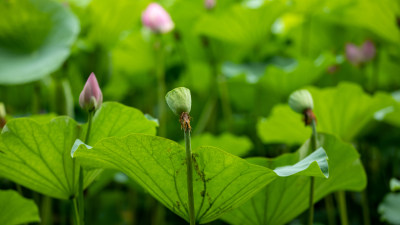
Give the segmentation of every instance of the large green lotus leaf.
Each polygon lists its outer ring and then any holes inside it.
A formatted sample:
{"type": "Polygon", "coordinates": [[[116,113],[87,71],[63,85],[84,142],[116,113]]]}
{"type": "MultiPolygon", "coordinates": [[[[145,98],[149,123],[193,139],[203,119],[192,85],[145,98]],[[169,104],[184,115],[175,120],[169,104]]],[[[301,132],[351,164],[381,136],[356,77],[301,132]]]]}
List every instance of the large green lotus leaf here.
{"type": "Polygon", "coordinates": [[[231,154],[241,157],[247,155],[251,149],[252,149],[253,145],[250,139],[244,136],[236,136],[230,133],[226,132],[218,136],[213,135],[209,133],[206,133],[198,135],[194,135],[191,142],[193,150],[201,146],[212,146],[217,147],[231,154]]]}
{"type": "MultiPolygon", "coordinates": [[[[123,172],[143,186],[149,193],[171,210],[188,221],[186,166],[186,154],[183,146],[170,140],[159,137],[140,134],[133,134],[125,137],[107,138],[99,142],[92,148],[88,149],[82,144],[75,152],[73,157],[89,167],[117,169],[123,172]]],[[[320,176],[327,176],[326,154],[321,154],[312,159],[307,159],[309,167],[301,163],[289,167],[281,168],[278,173],[264,167],[251,164],[240,158],[214,147],[200,147],[193,151],[194,183],[194,198],[197,223],[206,223],[216,219],[226,212],[239,206],[263,187],[279,176],[289,176],[293,174],[300,173],[304,170],[309,169],[313,171],[313,175],[320,176]],[[324,174],[317,165],[322,165],[324,174]]]]}
{"type": "Polygon", "coordinates": [[[33,200],[26,199],[21,196],[16,192],[12,190],[0,190],[0,224],[5,225],[15,225],[28,223],[33,222],[40,222],[39,212],[37,207],[33,200]]]}
{"type": "Polygon", "coordinates": [[[200,35],[204,35],[226,42],[243,46],[253,46],[260,43],[268,37],[271,32],[271,27],[273,23],[287,8],[285,4],[280,1],[271,1],[257,8],[248,8],[241,4],[236,4],[221,13],[204,15],[198,22],[195,27],[195,32],[200,35]]]}
{"type": "MultiPolygon", "coordinates": [[[[22,118],[9,121],[4,128],[0,137],[0,175],[26,187],[49,196],[62,199],[67,199],[76,194],[78,186],[79,164],[74,162],[70,155],[71,149],[76,139],[83,139],[85,136],[86,124],[83,128],[70,118],[66,117],[57,117],[47,123],[40,123],[29,118],[22,118]]],[[[89,139],[89,143],[94,144],[102,138],[117,136],[124,136],[130,133],[138,133],[143,132],[149,134],[155,134],[155,123],[148,121],[140,111],[136,109],[127,107],[120,104],[111,102],[109,103],[104,103],[101,109],[97,112],[93,119],[93,129],[89,139]]],[[[85,178],[85,186],[88,186],[95,177],[101,171],[97,170],[86,171],[85,178]]]]}
{"type": "Polygon", "coordinates": [[[383,39],[399,44],[400,42],[400,32],[397,27],[396,18],[396,10],[399,6],[393,1],[385,1],[363,0],[354,0],[350,2],[347,2],[348,6],[337,8],[328,13],[324,12],[321,12],[320,16],[327,19],[346,26],[353,27],[351,26],[360,27],[366,29],[374,33],[379,36],[383,39]]]}
{"type": "Polygon", "coordinates": [[[378,211],[380,215],[381,213],[381,220],[387,222],[391,224],[400,224],[400,216],[399,212],[400,206],[400,193],[390,193],[385,196],[383,201],[379,206],[378,211]]]}
{"type": "MultiPolygon", "coordinates": [[[[261,225],[272,224],[276,225],[288,223],[308,208],[309,204],[310,174],[304,173],[299,173],[298,176],[283,177],[277,179],[267,186],[250,200],[237,209],[230,212],[223,216],[223,220],[236,225],[248,225],[246,224],[261,225]]],[[[350,145],[344,143],[334,136],[319,134],[319,143],[325,150],[328,157],[329,167],[329,178],[315,177],[315,185],[314,202],[318,202],[323,197],[332,192],[340,190],[360,191],[366,186],[366,175],[360,162],[358,152],[350,145]]],[[[309,150],[309,142],[306,142],[297,152],[280,156],[274,159],[260,158],[249,158],[248,161],[272,169],[292,164],[298,161],[306,155],[309,150]]]]}
{"type": "Polygon", "coordinates": [[[70,54],[70,47],[75,40],[80,30],[79,22],[69,9],[60,3],[52,1],[40,0],[14,0],[10,1],[1,1],[0,6],[0,13],[2,16],[0,23],[0,84],[19,84],[37,80],[53,72],[58,69],[70,54]]]}
{"type": "MultiPolygon", "coordinates": [[[[360,134],[362,130],[373,118],[375,113],[380,110],[394,104],[394,100],[390,95],[382,93],[378,93],[373,96],[366,94],[361,87],[355,84],[347,83],[340,83],[337,87],[331,88],[320,89],[313,87],[306,88],[311,92],[314,102],[314,110],[317,120],[317,131],[333,134],[345,141],[350,141],[360,134]]],[[[290,109],[291,107],[279,105],[274,109],[270,117],[260,120],[258,127],[258,132],[260,136],[265,143],[276,142],[280,142],[292,144],[299,144],[305,141],[310,133],[310,129],[301,122],[301,116],[290,109]],[[287,133],[293,134],[291,137],[287,133]]]]}

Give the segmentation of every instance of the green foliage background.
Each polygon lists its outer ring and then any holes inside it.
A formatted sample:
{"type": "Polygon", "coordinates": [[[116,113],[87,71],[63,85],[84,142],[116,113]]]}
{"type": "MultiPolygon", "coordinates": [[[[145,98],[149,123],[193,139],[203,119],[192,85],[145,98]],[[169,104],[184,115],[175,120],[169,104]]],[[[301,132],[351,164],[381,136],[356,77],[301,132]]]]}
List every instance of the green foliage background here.
{"type": "MultiPolygon", "coordinates": [[[[84,83],[91,72],[95,73],[102,89],[105,101],[116,101],[140,110],[148,117],[159,118],[160,104],[157,98],[158,86],[156,72],[159,65],[157,52],[162,51],[165,72],[166,90],[181,86],[189,88],[192,94],[193,147],[204,145],[215,146],[240,157],[274,157],[290,152],[291,162],[297,162],[301,157],[296,157],[296,149],[310,137],[311,130],[302,123],[301,116],[292,112],[286,102],[291,92],[301,88],[308,89],[313,96],[319,131],[337,138],[334,142],[352,144],[351,152],[357,150],[366,174],[368,203],[363,203],[360,192],[347,192],[350,224],[363,224],[363,204],[369,212],[370,224],[387,223],[399,223],[388,205],[399,205],[398,194],[390,192],[389,180],[393,177],[400,178],[400,102],[400,2],[396,0],[271,0],[217,0],[214,10],[205,9],[203,0],[162,0],[158,1],[171,15],[176,27],[172,32],[162,35],[154,35],[141,24],[141,13],[151,1],[145,0],[0,0],[0,102],[4,102],[11,131],[13,126],[42,127],[46,133],[51,125],[46,123],[56,115],[67,115],[82,123],[86,122],[86,114],[79,108],[78,99],[84,83]],[[376,56],[370,61],[356,67],[347,60],[345,49],[346,44],[353,43],[359,46],[367,40],[372,41],[376,48],[376,56]],[[156,43],[161,43],[161,50],[157,50],[156,43]],[[31,119],[12,119],[27,116],[31,119]]],[[[140,186],[121,172],[107,171],[100,175],[87,191],[87,219],[93,224],[180,224],[185,222],[156,201],[140,186]]],[[[106,125],[96,125],[99,139],[91,141],[93,146],[104,137],[116,136],[121,137],[131,133],[155,133],[155,123],[145,120],[141,113],[137,112],[144,125],[136,128],[131,119],[122,117],[135,110],[116,103],[106,103],[103,107],[97,121],[107,121],[106,125]],[[113,114],[114,122],[100,116],[113,114]]],[[[42,196],[43,187],[39,185],[27,188],[24,180],[22,191],[25,197],[32,197],[40,207],[50,203],[51,212],[40,212],[43,224],[67,224],[71,203],[42,196]]],[[[180,143],[183,136],[177,116],[168,111],[164,123],[165,137],[180,143]]],[[[5,172],[7,164],[0,162],[0,189],[17,188],[13,182],[17,173],[5,172]]],[[[327,223],[326,210],[322,201],[316,205],[316,222],[327,223]]],[[[58,192],[47,186],[53,197],[66,198],[75,191],[58,192]]],[[[224,218],[209,224],[225,224],[231,220],[224,218]]],[[[14,140],[0,140],[0,147],[5,146],[14,140]]],[[[304,221],[304,215],[298,215],[292,222],[304,221]]],[[[74,121],[67,125],[73,130],[78,128],[74,121]]],[[[72,143],[78,136],[79,131],[68,140],[72,143]]],[[[38,218],[30,214],[32,223],[38,218]]],[[[206,147],[205,154],[213,149],[206,147]]],[[[59,119],[51,123],[65,122],[59,119]]],[[[352,188],[357,191],[363,188],[352,188]]]]}

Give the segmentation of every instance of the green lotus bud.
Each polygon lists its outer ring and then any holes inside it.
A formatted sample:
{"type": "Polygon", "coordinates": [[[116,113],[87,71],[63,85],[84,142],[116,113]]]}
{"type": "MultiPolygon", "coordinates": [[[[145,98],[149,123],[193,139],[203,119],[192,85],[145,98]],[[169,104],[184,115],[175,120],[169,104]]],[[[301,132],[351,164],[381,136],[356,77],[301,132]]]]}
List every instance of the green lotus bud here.
{"type": "Polygon", "coordinates": [[[313,109],[313,100],[311,95],[308,90],[307,90],[304,89],[293,92],[289,97],[289,106],[296,112],[302,114],[308,109],[313,109]]]}
{"type": "Polygon", "coordinates": [[[191,96],[190,91],[188,88],[182,87],[178,87],[168,92],[165,97],[167,103],[170,108],[176,115],[180,116],[183,112],[190,113],[191,107],[191,96]]]}
{"type": "Polygon", "coordinates": [[[3,120],[6,116],[6,112],[5,107],[3,102],[0,102],[0,118],[3,118],[3,120]]]}
{"type": "Polygon", "coordinates": [[[1,101],[0,104],[0,130],[5,126],[6,122],[6,112],[4,104],[1,101]]]}

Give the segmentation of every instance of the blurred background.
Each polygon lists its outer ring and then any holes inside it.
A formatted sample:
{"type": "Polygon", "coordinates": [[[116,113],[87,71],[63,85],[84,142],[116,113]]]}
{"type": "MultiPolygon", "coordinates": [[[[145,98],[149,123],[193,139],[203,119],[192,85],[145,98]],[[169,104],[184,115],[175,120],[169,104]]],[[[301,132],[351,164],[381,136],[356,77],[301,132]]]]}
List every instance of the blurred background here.
{"type": "MultiPolygon", "coordinates": [[[[159,135],[182,142],[183,136],[177,117],[165,109],[165,103],[159,99],[169,90],[179,86],[189,87],[192,94],[192,109],[193,145],[207,144],[231,148],[237,155],[274,157],[286,152],[294,152],[299,145],[276,141],[265,141],[259,131],[263,118],[268,118],[275,105],[285,104],[290,93],[300,88],[314,86],[321,88],[334,87],[343,82],[350,82],[361,87],[368,94],[384,92],[400,99],[400,0],[222,0],[211,1],[195,0],[166,0],[157,2],[170,14],[175,28],[163,34],[153,32],[142,24],[141,14],[151,2],[146,0],[71,0],[67,1],[37,0],[0,0],[0,99],[6,112],[1,113],[2,120],[39,114],[49,116],[68,115],[81,122],[86,122],[86,114],[79,107],[79,95],[90,73],[95,73],[102,89],[105,101],[116,101],[139,109],[150,117],[160,119],[159,135]]],[[[133,181],[117,171],[106,171],[87,190],[87,220],[92,224],[159,224],[186,224],[183,220],[158,203],[133,181]]],[[[351,140],[361,155],[368,178],[367,195],[370,224],[388,223],[378,209],[386,194],[390,192],[389,181],[392,177],[400,178],[400,114],[393,114],[391,118],[382,121],[374,120],[369,128],[351,140]]],[[[70,203],[47,198],[24,189],[24,194],[35,199],[38,205],[51,204],[51,213],[41,212],[43,224],[69,224],[70,203]]],[[[363,217],[360,193],[348,193],[349,224],[363,224],[363,217]]],[[[315,223],[326,224],[323,203],[317,203],[315,223]]],[[[1,189],[15,188],[11,182],[1,179],[0,184],[1,189]]],[[[291,224],[301,223],[303,215],[291,224]]],[[[209,224],[226,224],[221,220],[209,224]]],[[[400,221],[388,221],[400,225],[400,221]]],[[[355,108],[360,102],[353,102],[355,108]]]]}

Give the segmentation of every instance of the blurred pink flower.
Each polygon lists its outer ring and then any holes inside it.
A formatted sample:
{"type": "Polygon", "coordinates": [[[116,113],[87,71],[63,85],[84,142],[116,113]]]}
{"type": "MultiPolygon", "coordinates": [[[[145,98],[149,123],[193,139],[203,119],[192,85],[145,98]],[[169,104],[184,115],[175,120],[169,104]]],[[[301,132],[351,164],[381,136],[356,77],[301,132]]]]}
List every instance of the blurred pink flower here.
{"type": "Polygon", "coordinates": [[[362,52],[364,57],[364,61],[368,61],[372,60],[375,56],[376,52],[376,50],[375,46],[373,42],[369,40],[368,40],[361,46],[361,50],[362,52]]]}
{"type": "Polygon", "coordinates": [[[170,31],[174,28],[174,24],[169,14],[165,11],[163,7],[156,3],[151,3],[142,14],[142,24],[151,30],[156,33],[166,33],[170,31]]]}
{"type": "Polygon", "coordinates": [[[359,47],[354,44],[350,43],[346,44],[346,56],[350,63],[356,66],[369,61],[373,59],[375,57],[376,51],[375,45],[374,45],[372,41],[367,40],[359,47]]]}
{"type": "Polygon", "coordinates": [[[207,10],[210,10],[214,8],[216,4],[216,0],[206,0],[204,1],[205,7],[207,10]]]}
{"type": "Polygon", "coordinates": [[[92,71],[80,95],[79,99],[79,103],[82,109],[90,111],[97,110],[101,105],[103,100],[103,96],[100,88],[95,75],[92,71]]]}

